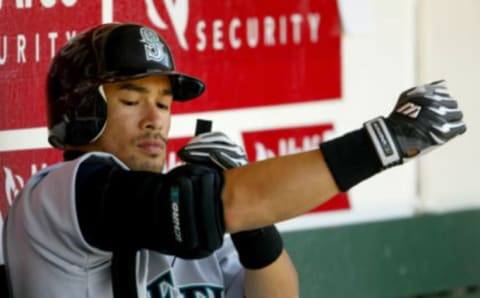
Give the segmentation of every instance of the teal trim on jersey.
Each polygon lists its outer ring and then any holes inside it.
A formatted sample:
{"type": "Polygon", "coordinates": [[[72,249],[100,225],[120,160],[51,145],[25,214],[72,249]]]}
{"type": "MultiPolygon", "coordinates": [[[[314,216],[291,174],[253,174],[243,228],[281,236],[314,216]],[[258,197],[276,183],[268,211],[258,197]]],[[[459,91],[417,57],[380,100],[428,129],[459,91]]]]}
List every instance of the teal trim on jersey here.
{"type": "Polygon", "coordinates": [[[209,284],[195,284],[187,285],[179,287],[175,283],[171,270],[168,270],[156,278],[148,284],[147,289],[149,298],[171,298],[178,297],[178,290],[182,295],[182,297],[189,298],[199,297],[218,298],[224,298],[224,291],[223,287],[209,284]]]}
{"type": "Polygon", "coordinates": [[[316,298],[320,297],[337,298],[375,298],[398,297],[407,298],[420,297],[424,298],[443,297],[480,297],[480,210],[468,210],[441,214],[420,215],[409,218],[324,228],[305,231],[283,232],[285,245],[297,268],[299,275],[302,298],[316,298]]]}
{"type": "Polygon", "coordinates": [[[170,189],[170,198],[172,202],[178,204],[179,202],[179,187],[177,186],[172,186],[170,189]]]}

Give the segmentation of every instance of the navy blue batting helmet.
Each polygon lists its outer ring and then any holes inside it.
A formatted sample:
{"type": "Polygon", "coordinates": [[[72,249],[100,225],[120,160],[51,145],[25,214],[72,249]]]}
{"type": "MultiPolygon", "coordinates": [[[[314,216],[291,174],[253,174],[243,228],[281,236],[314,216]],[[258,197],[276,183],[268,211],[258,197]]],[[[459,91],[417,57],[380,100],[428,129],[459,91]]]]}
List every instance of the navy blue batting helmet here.
{"type": "Polygon", "coordinates": [[[66,144],[75,145],[83,145],[94,141],[100,136],[106,124],[107,110],[106,102],[99,90],[100,84],[144,77],[151,75],[166,75],[171,79],[174,101],[188,101],[201,95],[206,87],[200,79],[175,71],[172,54],[166,42],[156,31],[142,25],[127,23],[111,23],[97,26],[77,35],[66,43],[57,53],[51,63],[47,79],[47,98],[49,141],[52,146],[63,149],[66,144]]]}

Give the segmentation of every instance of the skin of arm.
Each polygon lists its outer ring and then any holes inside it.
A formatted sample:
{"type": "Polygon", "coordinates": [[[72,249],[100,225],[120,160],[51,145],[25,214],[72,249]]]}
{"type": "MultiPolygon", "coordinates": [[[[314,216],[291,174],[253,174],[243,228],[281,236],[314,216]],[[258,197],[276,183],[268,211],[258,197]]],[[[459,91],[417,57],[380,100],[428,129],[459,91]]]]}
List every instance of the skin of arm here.
{"type": "Polygon", "coordinates": [[[320,150],[314,150],[301,153],[275,158],[249,164],[225,171],[225,183],[223,191],[224,217],[227,231],[231,233],[265,226],[300,215],[333,197],[339,190],[326,163],[320,150]]]}
{"type": "Polygon", "coordinates": [[[244,280],[245,297],[249,298],[272,297],[283,297],[290,298],[299,297],[299,284],[296,270],[286,250],[283,250],[280,256],[271,264],[263,268],[254,270],[250,269],[245,269],[245,282],[244,280]]]}

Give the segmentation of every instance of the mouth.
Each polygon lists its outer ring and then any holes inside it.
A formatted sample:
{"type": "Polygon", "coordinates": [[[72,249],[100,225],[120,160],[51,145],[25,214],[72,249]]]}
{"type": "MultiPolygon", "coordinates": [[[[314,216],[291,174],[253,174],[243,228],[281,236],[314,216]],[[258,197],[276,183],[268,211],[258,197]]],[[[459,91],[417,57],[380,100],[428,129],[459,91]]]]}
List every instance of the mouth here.
{"type": "Polygon", "coordinates": [[[137,143],[137,146],[140,150],[149,155],[158,155],[162,154],[165,150],[166,146],[165,144],[166,143],[161,140],[154,140],[150,139],[148,140],[144,140],[137,143]]]}

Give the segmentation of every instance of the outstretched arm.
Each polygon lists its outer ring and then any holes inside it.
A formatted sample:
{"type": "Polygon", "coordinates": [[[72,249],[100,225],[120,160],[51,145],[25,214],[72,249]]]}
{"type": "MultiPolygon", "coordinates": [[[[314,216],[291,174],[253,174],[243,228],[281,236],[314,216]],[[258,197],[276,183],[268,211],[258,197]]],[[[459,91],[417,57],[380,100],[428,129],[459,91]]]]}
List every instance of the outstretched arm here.
{"type": "MultiPolygon", "coordinates": [[[[400,96],[391,114],[387,117],[379,117],[365,123],[362,128],[320,145],[321,149],[257,162],[224,171],[225,181],[223,190],[224,218],[227,231],[233,232],[260,227],[300,215],[331,198],[340,191],[346,191],[358,183],[388,168],[402,163],[443,144],[466,131],[466,126],[462,121],[463,115],[457,106],[457,102],[449,94],[444,81],[439,81],[405,90],[400,96]]],[[[210,158],[215,161],[216,157],[213,154],[210,158]]]]}

